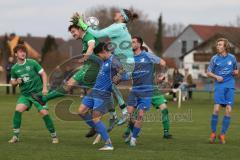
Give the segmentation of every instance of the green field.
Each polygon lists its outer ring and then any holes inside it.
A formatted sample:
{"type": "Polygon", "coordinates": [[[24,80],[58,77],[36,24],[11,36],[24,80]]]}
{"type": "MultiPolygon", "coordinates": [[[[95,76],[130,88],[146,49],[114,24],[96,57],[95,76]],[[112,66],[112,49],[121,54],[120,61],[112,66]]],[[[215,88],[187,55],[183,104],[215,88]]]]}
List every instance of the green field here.
{"type": "MultiPolygon", "coordinates": [[[[159,115],[155,109],[151,109],[148,121],[145,123],[136,148],[131,148],[124,143],[121,137],[124,130],[124,126],[120,127],[116,127],[110,135],[114,145],[115,150],[111,152],[101,152],[97,150],[103,144],[92,145],[93,139],[86,139],[84,136],[88,129],[82,121],[69,122],[58,119],[54,113],[55,105],[60,99],[53,101],[49,104],[51,114],[54,119],[60,141],[60,144],[55,145],[51,144],[49,135],[43,124],[42,120],[34,107],[31,111],[25,113],[23,117],[20,143],[16,144],[8,144],[8,141],[12,134],[11,126],[12,122],[12,117],[14,110],[17,96],[5,96],[2,90],[0,93],[0,160],[8,160],[12,159],[21,160],[33,160],[37,159],[48,160],[81,160],[93,159],[106,160],[117,160],[132,159],[145,160],[149,159],[164,160],[166,159],[173,160],[177,159],[182,160],[214,160],[239,159],[240,143],[240,116],[239,111],[240,100],[236,97],[236,104],[233,111],[231,125],[226,138],[227,144],[223,145],[217,144],[212,145],[208,143],[208,138],[210,131],[210,118],[213,106],[211,98],[208,93],[198,93],[194,94],[194,100],[183,103],[180,109],[177,108],[177,104],[172,102],[168,104],[172,120],[170,129],[175,139],[167,140],[162,139],[162,123],[154,119],[153,115],[159,115]]],[[[76,111],[79,101],[78,99],[72,108],[72,111],[76,111]]],[[[223,112],[221,112],[221,120],[222,118],[223,112]]]]}

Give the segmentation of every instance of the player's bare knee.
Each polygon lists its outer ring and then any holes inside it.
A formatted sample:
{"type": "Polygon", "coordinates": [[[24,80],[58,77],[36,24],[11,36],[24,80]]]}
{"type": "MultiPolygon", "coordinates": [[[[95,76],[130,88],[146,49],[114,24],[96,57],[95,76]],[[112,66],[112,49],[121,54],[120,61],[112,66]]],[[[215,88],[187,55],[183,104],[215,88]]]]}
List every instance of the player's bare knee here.
{"type": "Polygon", "coordinates": [[[226,116],[230,116],[232,110],[231,106],[226,106],[225,114],[226,116]]]}
{"type": "Polygon", "coordinates": [[[164,102],[164,104],[162,104],[158,107],[162,110],[163,110],[167,108],[167,106],[164,102]]]}
{"type": "Polygon", "coordinates": [[[27,109],[27,106],[23,105],[19,104],[21,105],[17,105],[15,110],[22,113],[23,112],[27,109]]]}
{"type": "Polygon", "coordinates": [[[84,116],[88,111],[88,109],[85,105],[81,104],[78,110],[79,115],[84,116]]]}
{"type": "Polygon", "coordinates": [[[48,115],[48,111],[46,110],[42,110],[38,112],[40,113],[40,115],[44,116],[48,115]]]}

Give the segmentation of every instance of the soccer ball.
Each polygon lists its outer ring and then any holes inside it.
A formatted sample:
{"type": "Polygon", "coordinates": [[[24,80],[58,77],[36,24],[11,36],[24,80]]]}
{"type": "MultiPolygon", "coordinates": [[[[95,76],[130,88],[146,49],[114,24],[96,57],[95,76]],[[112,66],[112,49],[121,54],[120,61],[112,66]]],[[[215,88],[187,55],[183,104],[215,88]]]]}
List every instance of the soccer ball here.
{"type": "Polygon", "coordinates": [[[87,19],[85,20],[88,26],[94,27],[94,28],[98,26],[99,24],[99,20],[95,17],[87,17],[89,18],[85,18],[87,19]]]}

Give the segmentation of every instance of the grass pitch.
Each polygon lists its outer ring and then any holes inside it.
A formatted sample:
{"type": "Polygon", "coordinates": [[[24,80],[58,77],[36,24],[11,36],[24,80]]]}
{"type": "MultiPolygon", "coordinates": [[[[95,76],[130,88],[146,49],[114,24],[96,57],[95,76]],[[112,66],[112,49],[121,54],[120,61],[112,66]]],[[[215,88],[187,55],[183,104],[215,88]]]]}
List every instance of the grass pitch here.
{"type": "MultiPolygon", "coordinates": [[[[210,131],[210,119],[213,107],[212,99],[208,93],[194,93],[194,99],[183,103],[180,109],[177,108],[177,104],[172,102],[168,103],[171,119],[171,128],[170,130],[173,135],[173,139],[169,140],[162,139],[162,125],[159,119],[160,113],[153,108],[151,110],[145,118],[145,122],[140,136],[138,140],[137,147],[131,148],[123,142],[122,136],[125,126],[117,127],[110,134],[115,150],[110,152],[103,152],[96,150],[104,144],[92,145],[93,139],[88,139],[84,137],[89,128],[81,121],[64,121],[59,119],[55,113],[55,104],[62,99],[57,99],[49,103],[50,113],[54,120],[60,142],[60,144],[55,145],[51,143],[51,139],[37,110],[33,107],[30,111],[23,114],[23,118],[20,138],[21,142],[17,144],[7,144],[12,135],[12,118],[14,111],[16,101],[18,96],[6,95],[1,90],[0,95],[0,160],[11,160],[15,159],[20,160],[74,160],[78,159],[85,160],[91,159],[114,160],[136,159],[139,160],[157,159],[166,160],[214,160],[239,159],[240,143],[240,121],[239,106],[240,104],[239,95],[236,96],[236,103],[233,110],[230,128],[226,138],[227,144],[223,145],[217,144],[208,144],[208,139],[210,131]]],[[[76,111],[80,102],[76,97],[75,102],[70,110],[76,111]]],[[[220,129],[223,115],[222,111],[220,118],[220,122],[218,132],[220,129]]]]}

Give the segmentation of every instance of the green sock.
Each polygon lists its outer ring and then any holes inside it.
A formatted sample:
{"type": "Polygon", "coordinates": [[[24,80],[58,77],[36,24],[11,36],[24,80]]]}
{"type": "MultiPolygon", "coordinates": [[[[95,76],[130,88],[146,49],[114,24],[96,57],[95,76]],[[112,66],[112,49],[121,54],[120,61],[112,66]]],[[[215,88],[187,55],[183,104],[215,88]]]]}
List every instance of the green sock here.
{"type": "Polygon", "coordinates": [[[15,137],[16,135],[18,138],[20,131],[21,121],[22,117],[22,113],[18,111],[15,111],[13,121],[13,129],[14,127],[13,131],[15,137]]]}
{"type": "Polygon", "coordinates": [[[51,135],[53,138],[56,137],[56,134],[53,122],[50,116],[49,115],[45,115],[43,118],[43,119],[48,130],[51,134],[51,135]]]}
{"type": "Polygon", "coordinates": [[[166,108],[161,111],[162,113],[162,121],[164,132],[165,133],[169,131],[170,125],[168,111],[168,109],[166,108]]]}
{"type": "Polygon", "coordinates": [[[125,132],[124,133],[128,135],[130,134],[131,130],[132,129],[128,126],[125,130],[125,132]]]}
{"type": "Polygon", "coordinates": [[[63,87],[61,87],[55,90],[50,91],[47,95],[43,95],[42,98],[43,101],[46,102],[52,99],[53,99],[64,96],[67,92],[63,87]]]}

